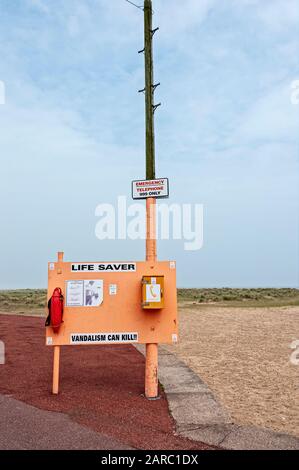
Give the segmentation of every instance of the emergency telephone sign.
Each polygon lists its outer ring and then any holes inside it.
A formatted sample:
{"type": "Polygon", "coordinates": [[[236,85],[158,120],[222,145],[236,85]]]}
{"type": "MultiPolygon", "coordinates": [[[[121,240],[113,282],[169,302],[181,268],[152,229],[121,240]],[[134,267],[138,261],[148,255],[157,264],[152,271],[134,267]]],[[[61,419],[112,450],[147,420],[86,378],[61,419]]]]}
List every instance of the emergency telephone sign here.
{"type": "Polygon", "coordinates": [[[168,178],[159,178],[161,179],[149,180],[141,180],[132,182],[132,198],[135,199],[158,198],[169,198],[169,182],[168,178]]]}

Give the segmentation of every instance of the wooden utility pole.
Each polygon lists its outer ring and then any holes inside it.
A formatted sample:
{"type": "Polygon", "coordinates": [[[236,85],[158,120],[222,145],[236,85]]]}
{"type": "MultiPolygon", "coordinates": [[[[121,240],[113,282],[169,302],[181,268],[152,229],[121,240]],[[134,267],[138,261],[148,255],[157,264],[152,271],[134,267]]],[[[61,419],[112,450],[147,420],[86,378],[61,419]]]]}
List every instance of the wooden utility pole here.
{"type": "Polygon", "coordinates": [[[155,178],[155,146],[154,123],[154,105],[153,101],[154,89],[153,54],[153,49],[152,45],[153,41],[152,18],[152,0],[144,0],[144,36],[145,74],[145,88],[146,120],[146,179],[151,180],[155,178]]]}
{"type": "MultiPolygon", "coordinates": [[[[155,179],[155,146],[154,123],[154,114],[156,109],[160,104],[154,105],[154,94],[156,87],[160,84],[154,85],[153,48],[153,36],[158,29],[152,30],[152,19],[153,13],[151,0],[144,0],[144,39],[145,43],[143,52],[145,56],[145,90],[145,105],[146,127],[146,179],[151,180],[155,179]]],[[[146,344],[145,388],[145,394],[148,399],[154,399],[158,397],[158,344],[146,344]]],[[[146,223],[147,227],[146,250],[146,260],[155,263],[157,259],[156,222],[156,198],[148,198],[146,201],[146,223]]]]}

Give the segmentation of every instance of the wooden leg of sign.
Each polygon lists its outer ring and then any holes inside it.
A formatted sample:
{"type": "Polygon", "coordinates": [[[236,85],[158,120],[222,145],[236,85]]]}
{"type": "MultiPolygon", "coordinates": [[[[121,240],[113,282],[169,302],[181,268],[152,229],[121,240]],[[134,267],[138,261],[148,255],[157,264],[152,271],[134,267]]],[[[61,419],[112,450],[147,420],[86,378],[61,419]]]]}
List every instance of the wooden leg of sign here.
{"type": "MultiPolygon", "coordinates": [[[[60,356],[60,346],[54,346],[53,365],[53,376],[52,389],[52,393],[56,395],[59,393],[59,376],[60,356]]],[[[57,254],[57,258],[58,262],[63,262],[64,252],[58,252],[57,254]]]]}
{"type": "Polygon", "coordinates": [[[158,344],[146,344],[146,354],[145,377],[145,396],[149,399],[153,399],[158,397],[158,344]]]}
{"type": "Polygon", "coordinates": [[[59,372],[60,352],[60,346],[54,346],[53,366],[53,380],[52,393],[56,395],[58,394],[59,390],[59,372]]]}

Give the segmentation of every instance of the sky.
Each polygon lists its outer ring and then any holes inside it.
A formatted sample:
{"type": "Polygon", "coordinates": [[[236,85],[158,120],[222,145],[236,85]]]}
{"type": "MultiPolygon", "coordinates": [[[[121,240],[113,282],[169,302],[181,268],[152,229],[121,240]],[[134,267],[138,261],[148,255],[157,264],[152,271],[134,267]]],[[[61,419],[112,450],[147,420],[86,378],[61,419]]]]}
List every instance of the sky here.
{"type": "MultiPolygon", "coordinates": [[[[299,80],[299,3],[295,0],[154,0],[154,26],[161,28],[154,37],[155,79],[161,83],[155,98],[163,105],[156,111],[156,143],[157,177],[168,177],[170,181],[170,203],[204,204],[204,244],[199,251],[185,251],[183,240],[158,241],[159,260],[177,260],[178,286],[186,287],[299,287],[299,222],[298,218],[299,192],[298,144],[299,106],[291,102],[292,81],[299,80]]],[[[0,104],[0,206],[1,228],[0,261],[0,289],[13,288],[45,287],[47,283],[47,261],[55,261],[57,251],[65,251],[65,260],[78,261],[143,260],[144,241],[120,240],[98,240],[95,234],[97,219],[95,211],[99,203],[115,204],[119,195],[126,195],[130,204],[131,181],[145,177],[144,118],[144,97],[137,92],[144,86],[143,55],[136,52],[143,48],[143,12],[123,0],[0,0],[0,81],[5,87],[5,104],[0,104]]]]}

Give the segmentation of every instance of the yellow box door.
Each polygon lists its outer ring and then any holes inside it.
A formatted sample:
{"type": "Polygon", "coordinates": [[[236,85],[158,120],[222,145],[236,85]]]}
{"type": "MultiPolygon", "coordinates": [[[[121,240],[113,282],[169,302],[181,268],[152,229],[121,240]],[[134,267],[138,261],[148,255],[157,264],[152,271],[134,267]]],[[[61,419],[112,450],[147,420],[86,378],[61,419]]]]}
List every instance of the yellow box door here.
{"type": "Polygon", "coordinates": [[[143,276],[142,281],[142,305],[143,309],[160,309],[164,308],[164,276],[143,276]]]}

